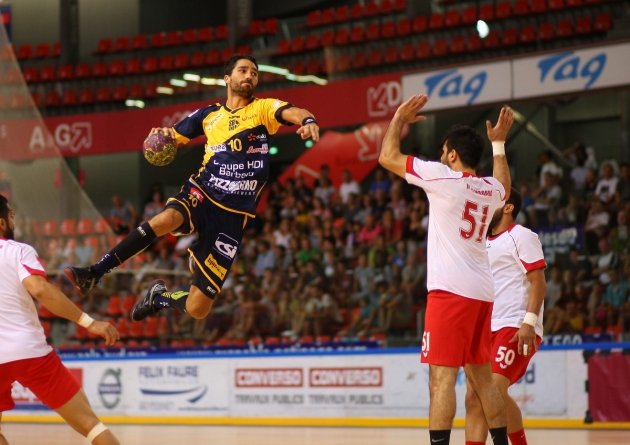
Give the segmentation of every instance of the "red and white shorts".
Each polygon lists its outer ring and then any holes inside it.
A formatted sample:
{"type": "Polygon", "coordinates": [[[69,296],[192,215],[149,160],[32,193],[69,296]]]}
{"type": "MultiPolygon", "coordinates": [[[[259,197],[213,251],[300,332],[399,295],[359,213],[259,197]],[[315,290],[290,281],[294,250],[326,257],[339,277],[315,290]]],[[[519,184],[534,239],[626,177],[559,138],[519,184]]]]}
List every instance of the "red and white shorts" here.
{"type": "MultiPolygon", "coordinates": [[[[492,363],[492,372],[504,376],[510,380],[510,385],[512,385],[522,378],[525,374],[529,363],[535,352],[536,351],[532,351],[526,356],[518,353],[518,341],[510,343],[519,328],[507,327],[492,333],[492,352],[493,356],[492,363]]],[[[539,347],[543,339],[537,335],[537,344],[539,347]]]]}
{"type": "Polygon", "coordinates": [[[30,389],[37,398],[51,409],[56,409],[64,405],[81,389],[80,385],[63,364],[57,354],[53,351],[45,356],[0,364],[0,412],[11,410],[16,406],[11,395],[12,384],[16,381],[26,388],[30,389]]]}
{"type": "Polygon", "coordinates": [[[421,362],[442,366],[459,367],[468,364],[483,364],[491,361],[491,319],[493,303],[464,297],[449,292],[438,290],[429,291],[425,320],[425,326],[422,345],[421,362]]]}

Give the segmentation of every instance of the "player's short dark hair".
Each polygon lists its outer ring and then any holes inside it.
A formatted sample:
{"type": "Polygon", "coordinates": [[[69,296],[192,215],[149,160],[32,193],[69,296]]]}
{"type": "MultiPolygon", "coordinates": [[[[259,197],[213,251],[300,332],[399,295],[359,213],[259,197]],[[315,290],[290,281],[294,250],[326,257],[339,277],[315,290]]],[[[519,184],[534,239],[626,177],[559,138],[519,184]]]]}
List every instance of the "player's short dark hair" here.
{"type": "Polygon", "coordinates": [[[512,211],[512,215],[513,219],[516,219],[522,207],[522,199],[520,194],[513,186],[511,189],[510,195],[506,201],[506,205],[511,204],[515,207],[512,211]]]}
{"type": "Polygon", "coordinates": [[[482,136],[478,134],[476,130],[468,126],[456,125],[445,135],[442,141],[442,146],[447,145],[447,153],[454,149],[459,156],[463,164],[471,168],[476,168],[482,156],[485,146],[485,141],[482,136]]]}
{"type": "Polygon", "coordinates": [[[10,211],[8,203],[8,199],[4,196],[0,194],[0,219],[5,219],[7,222],[9,218],[9,213],[10,211]]]}
{"type": "Polygon", "coordinates": [[[254,56],[247,54],[242,54],[238,53],[231,56],[229,60],[225,62],[224,67],[224,74],[230,76],[238,61],[238,60],[245,59],[251,61],[255,66],[258,71],[258,64],[256,59],[254,56]]]}

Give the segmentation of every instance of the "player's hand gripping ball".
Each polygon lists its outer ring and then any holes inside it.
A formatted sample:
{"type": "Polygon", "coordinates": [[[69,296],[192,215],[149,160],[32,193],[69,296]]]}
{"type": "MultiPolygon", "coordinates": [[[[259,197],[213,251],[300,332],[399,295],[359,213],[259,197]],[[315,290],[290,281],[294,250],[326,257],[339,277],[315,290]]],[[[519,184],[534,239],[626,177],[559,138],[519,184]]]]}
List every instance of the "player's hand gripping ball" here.
{"type": "Polygon", "coordinates": [[[143,153],[148,162],[156,166],[164,166],[172,162],[175,158],[177,154],[177,141],[167,134],[157,131],[146,138],[143,144],[143,153]]]}

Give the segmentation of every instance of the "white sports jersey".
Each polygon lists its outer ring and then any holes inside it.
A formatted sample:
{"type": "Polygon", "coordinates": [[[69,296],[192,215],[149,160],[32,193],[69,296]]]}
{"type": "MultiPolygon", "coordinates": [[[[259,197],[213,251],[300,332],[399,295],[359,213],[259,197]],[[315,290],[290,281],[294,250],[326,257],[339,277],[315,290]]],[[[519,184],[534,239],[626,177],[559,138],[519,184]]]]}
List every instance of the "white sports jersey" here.
{"type": "Polygon", "coordinates": [[[427,261],[428,269],[427,285],[429,290],[444,290],[463,297],[492,302],[494,298],[494,285],[485,248],[485,238],[488,224],[494,211],[501,206],[505,196],[504,186],[497,179],[490,177],[484,178],[453,170],[438,162],[428,162],[409,156],[406,165],[406,181],[423,188],[429,199],[429,217],[427,261]]]}
{"type": "MultiPolygon", "coordinates": [[[[520,225],[514,224],[506,230],[495,236],[489,236],[486,243],[488,255],[495,285],[495,299],[492,316],[491,329],[495,332],[505,327],[520,328],[526,313],[531,285],[526,275],[530,271],[546,267],[541,243],[537,234],[520,225]]],[[[541,308],[535,328],[536,335],[543,336],[543,306],[541,308]]]]}
{"type": "Polygon", "coordinates": [[[0,238],[0,364],[23,359],[43,357],[53,350],[46,342],[44,331],[39,321],[33,299],[21,281],[32,275],[39,275],[46,276],[44,269],[37,256],[35,249],[28,245],[11,240],[0,238]]]}

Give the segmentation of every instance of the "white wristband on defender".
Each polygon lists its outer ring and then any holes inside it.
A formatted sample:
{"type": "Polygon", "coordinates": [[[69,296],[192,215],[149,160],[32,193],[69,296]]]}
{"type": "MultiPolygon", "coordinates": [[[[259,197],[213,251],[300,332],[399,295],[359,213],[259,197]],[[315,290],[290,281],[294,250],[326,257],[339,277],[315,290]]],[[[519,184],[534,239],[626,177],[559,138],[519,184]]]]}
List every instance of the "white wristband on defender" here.
{"type": "Polygon", "coordinates": [[[537,322],[538,316],[535,314],[531,312],[527,312],[524,318],[523,323],[535,327],[537,322]]]}
{"type": "Polygon", "coordinates": [[[493,156],[500,155],[505,155],[505,142],[503,141],[493,141],[492,144],[493,152],[493,156]]]}
{"type": "Polygon", "coordinates": [[[83,327],[86,328],[91,325],[91,323],[95,320],[88,315],[89,314],[83,313],[77,323],[78,324],[83,327]]]}

